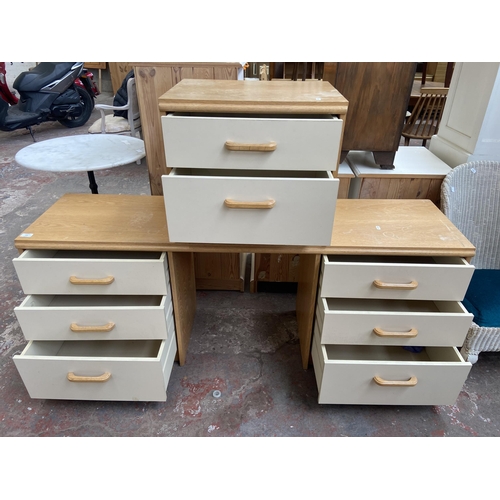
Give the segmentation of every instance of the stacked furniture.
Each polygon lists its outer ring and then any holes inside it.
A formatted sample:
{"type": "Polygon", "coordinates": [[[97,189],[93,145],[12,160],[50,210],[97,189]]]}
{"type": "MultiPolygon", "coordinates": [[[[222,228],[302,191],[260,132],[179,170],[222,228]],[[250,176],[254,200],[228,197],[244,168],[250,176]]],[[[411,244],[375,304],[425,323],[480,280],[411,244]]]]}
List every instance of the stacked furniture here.
{"type": "MultiPolygon", "coordinates": [[[[87,295],[116,295],[167,295],[170,282],[175,335],[174,341],[167,319],[166,338],[151,338],[150,329],[140,330],[140,339],[72,341],[48,338],[32,340],[15,362],[33,397],[109,398],[97,389],[90,396],[87,389],[65,393],[57,384],[104,387],[114,380],[112,362],[117,360],[129,369],[124,369],[126,393],[116,398],[156,398],[163,396],[176,343],[179,365],[184,365],[196,308],[195,252],[299,254],[296,309],[302,368],[307,369],[312,355],[320,403],[401,404],[453,404],[471,367],[455,348],[464,338],[472,317],[460,304],[474,269],[468,262],[476,249],[430,200],[337,199],[337,170],[347,101],[327,82],[209,82],[185,80],[160,98],[166,151],[175,168],[162,179],[166,196],[65,195],[16,239],[16,247],[24,253],[15,261],[19,276],[27,294],[81,296],[72,287],[88,290],[87,295]],[[51,288],[47,276],[59,275],[57,288],[51,288]],[[51,371],[61,363],[68,362],[56,378],[51,371]],[[344,316],[329,325],[328,316],[344,316]],[[150,289],[150,283],[159,280],[159,289],[150,289]],[[45,392],[36,392],[37,384],[43,384],[45,392]],[[30,280],[42,283],[31,290],[30,280]],[[378,316],[390,322],[372,321],[378,316]],[[120,265],[131,271],[123,275],[120,265]],[[145,391],[154,384],[155,393],[145,391]],[[133,389],[134,380],[142,392],[133,389]]],[[[105,336],[113,332],[111,319],[101,317],[90,325],[72,319],[86,335],[87,326],[99,326],[105,336]]],[[[93,302],[87,306],[96,311],[99,306],[93,302]]]]}

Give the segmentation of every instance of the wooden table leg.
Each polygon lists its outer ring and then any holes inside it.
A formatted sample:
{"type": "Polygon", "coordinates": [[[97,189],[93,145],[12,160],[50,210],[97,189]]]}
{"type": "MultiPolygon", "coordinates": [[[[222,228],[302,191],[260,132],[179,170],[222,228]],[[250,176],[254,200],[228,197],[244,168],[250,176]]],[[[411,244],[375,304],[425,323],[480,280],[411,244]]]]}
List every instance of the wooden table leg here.
{"type": "Polygon", "coordinates": [[[168,258],[172,293],[172,297],[179,363],[181,366],[185,364],[187,351],[196,309],[196,292],[194,262],[194,254],[189,252],[168,252],[168,258]]]}
{"type": "Polygon", "coordinates": [[[321,255],[300,254],[296,308],[298,331],[303,368],[308,369],[311,348],[313,325],[316,306],[316,297],[318,285],[321,255]]]}

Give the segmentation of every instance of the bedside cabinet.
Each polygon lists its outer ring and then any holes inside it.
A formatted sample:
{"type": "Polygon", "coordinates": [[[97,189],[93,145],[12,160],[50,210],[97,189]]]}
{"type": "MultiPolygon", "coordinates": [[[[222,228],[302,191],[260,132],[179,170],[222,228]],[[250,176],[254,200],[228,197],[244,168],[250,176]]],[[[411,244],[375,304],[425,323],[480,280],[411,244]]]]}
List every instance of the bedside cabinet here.
{"type": "Polygon", "coordinates": [[[26,250],[13,261],[23,290],[28,295],[15,312],[28,344],[21,354],[14,356],[14,361],[31,398],[56,399],[146,401],[165,401],[167,387],[177,349],[167,256],[165,252],[84,251],[77,250],[26,250]]]}
{"type": "Polygon", "coordinates": [[[232,81],[183,80],[159,98],[160,110],[167,113],[162,122],[166,158],[170,173],[162,178],[169,238],[172,242],[283,245],[330,245],[338,186],[337,171],[347,102],[328,82],[232,81]]]}
{"type": "Polygon", "coordinates": [[[357,151],[350,151],[346,159],[356,177],[351,180],[349,195],[350,198],[368,199],[372,198],[389,199],[431,199],[439,208],[440,202],[440,191],[442,182],[446,175],[450,172],[451,168],[426,148],[421,146],[402,146],[395,154],[393,170],[380,169],[369,152],[357,151]]]}
{"type": "Polygon", "coordinates": [[[474,269],[465,259],[457,257],[324,256],[322,261],[313,338],[312,357],[319,393],[319,403],[344,404],[444,405],[454,404],[472,365],[464,361],[456,347],[462,345],[473,317],[460,303],[466,291],[474,269]]]}

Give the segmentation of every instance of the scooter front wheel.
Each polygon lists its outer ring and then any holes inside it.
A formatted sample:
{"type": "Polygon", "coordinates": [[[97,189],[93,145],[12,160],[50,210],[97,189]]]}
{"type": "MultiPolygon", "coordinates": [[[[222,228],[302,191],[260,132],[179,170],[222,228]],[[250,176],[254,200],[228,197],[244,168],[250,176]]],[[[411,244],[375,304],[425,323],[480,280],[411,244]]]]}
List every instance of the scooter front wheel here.
{"type": "Polygon", "coordinates": [[[82,112],[80,116],[74,117],[70,117],[63,119],[58,120],[61,124],[68,128],[75,128],[83,125],[87,122],[90,117],[92,113],[93,105],[93,101],[91,97],[86,90],[78,86],[76,89],[80,97],[80,103],[82,107],[82,112]]]}

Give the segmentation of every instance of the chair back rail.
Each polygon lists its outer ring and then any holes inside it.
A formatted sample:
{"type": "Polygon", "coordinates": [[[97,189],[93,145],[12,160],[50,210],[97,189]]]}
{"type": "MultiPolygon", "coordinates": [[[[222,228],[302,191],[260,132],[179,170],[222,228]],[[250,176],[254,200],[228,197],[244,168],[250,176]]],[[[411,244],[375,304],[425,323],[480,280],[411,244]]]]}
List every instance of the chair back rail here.
{"type": "Polygon", "coordinates": [[[437,133],[442,115],[448,92],[448,88],[424,88],[421,89],[421,94],[402,130],[402,134],[405,139],[405,145],[409,145],[409,139],[422,139],[424,147],[427,140],[437,133]]]}

